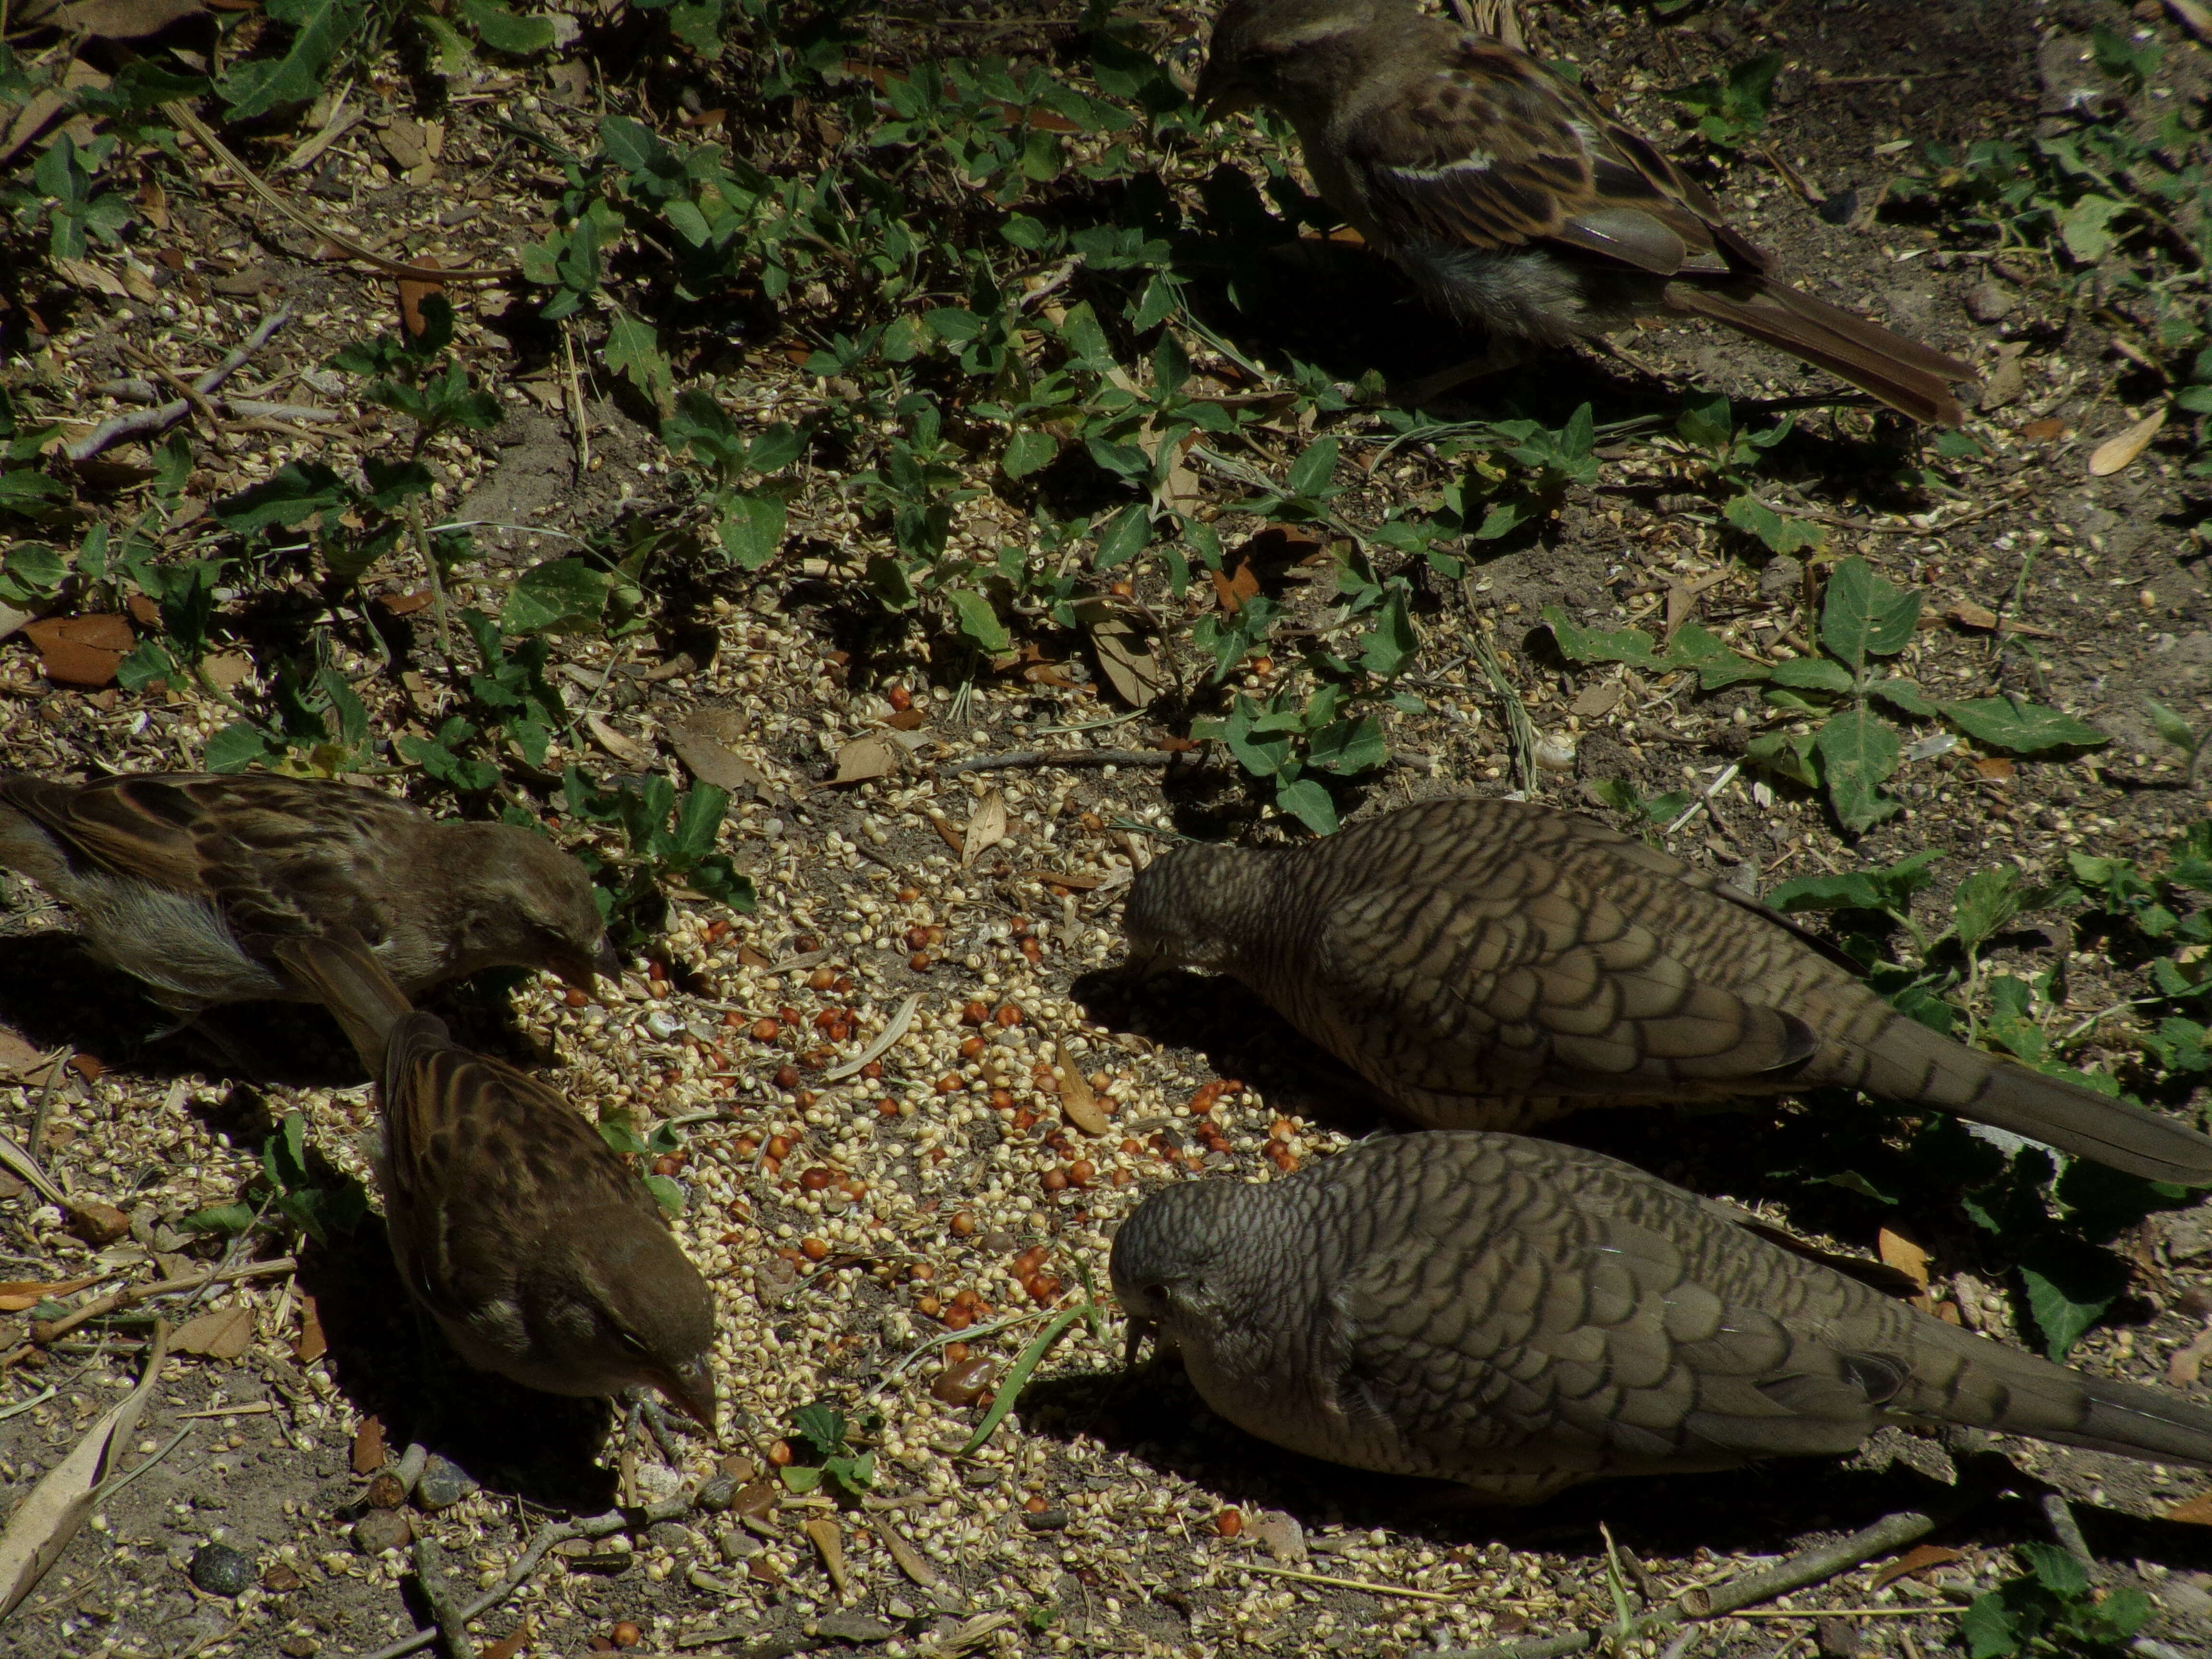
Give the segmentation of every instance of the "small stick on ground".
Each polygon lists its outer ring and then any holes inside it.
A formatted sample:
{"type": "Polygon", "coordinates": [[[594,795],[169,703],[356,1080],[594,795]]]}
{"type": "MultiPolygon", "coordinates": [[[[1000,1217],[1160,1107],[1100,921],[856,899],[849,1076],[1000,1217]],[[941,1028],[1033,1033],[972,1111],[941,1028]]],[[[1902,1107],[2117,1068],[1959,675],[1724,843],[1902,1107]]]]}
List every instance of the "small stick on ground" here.
{"type": "MultiPolygon", "coordinates": [[[[127,439],[155,437],[185,417],[194,405],[180,398],[159,406],[116,417],[98,426],[92,433],[67,447],[64,453],[72,461],[85,460],[127,439]]],[[[203,396],[212,392],[255,355],[292,316],[289,308],[282,308],[264,318],[247,340],[215,368],[191,381],[192,387],[203,396]]]]}
{"type": "Polygon", "coordinates": [[[1606,1632],[1577,1631],[1471,1650],[1456,1650],[1436,1655],[1434,1659],[1552,1659],[1589,1650],[1603,1640],[1616,1638],[1622,1645],[1687,1622],[1721,1617],[1753,1604],[1825,1582],[1876,1556],[1889,1553],[1923,1537],[1937,1524],[1934,1517],[1906,1510],[1888,1516],[1837,1542],[1805,1550],[1771,1566],[1741,1575],[1718,1585],[1686,1591],[1673,1605],[1642,1617],[1626,1631],[1606,1632]]]}
{"type": "Polygon", "coordinates": [[[1054,766],[1085,767],[1112,765],[1139,767],[1166,767],[1178,757],[1173,750],[1022,750],[970,757],[941,764],[932,769],[939,778],[969,772],[998,769],[1030,769],[1054,766]]]}
{"type": "Polygon", "coordinates": [[[2086,1565],[2094,1567],[2096,1559],[2087,1546],[2067,1499],[2061,1493],[2051,1492],[2044,1494],[2040,1500],[2040,1506],[2055,1539],[2063,1549],[2086,1565]]]}
{"type": "Polygon", "coordinates": [[[476,1659],[475,1649],[466,1632],[465,1619],[453,1601],[453,1587],[446,1569],[442,1550],[434,1540],[424,1537],[415,1541],[413,1554],[417,1583],[431,1611],[445,1659],[476,1659]]]}
{"type": "Polygon", "coordinates": [[[1463,593],[1470,615],[1473,648],[1470,654],[1482,672],[1500,708],[1509,736],[1516,786],[1526,799],[1534,799],[1537,784],[1535,751],[1540,736],[1517,690],[1507,677],[1484,630],[1484,624],[1475,608],[1471,584],[1463,581],[1463,593]]]}

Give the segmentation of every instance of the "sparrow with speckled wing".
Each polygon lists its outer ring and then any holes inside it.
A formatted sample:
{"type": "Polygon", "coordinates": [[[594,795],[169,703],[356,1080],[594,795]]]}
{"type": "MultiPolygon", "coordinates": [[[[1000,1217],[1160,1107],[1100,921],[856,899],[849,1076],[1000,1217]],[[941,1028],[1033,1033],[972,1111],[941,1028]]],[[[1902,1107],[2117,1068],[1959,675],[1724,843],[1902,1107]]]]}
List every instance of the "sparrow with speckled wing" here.
{"type": "Polygon", "coordinates": [[[1776,275],[1773,257],[1728,228],[1711,197],[1648,143],[1607,115],[1589,96],[1522,52],[1416,9],[1412,0],[1231,0],[1217,23],[1198,95],[1217,116],[1259,104],[1279,111],[1297,129],[1309,171],[1328,204],[1446,310],[1508,339],[1551,344],[1617,330],[1644,317],[1705,317],[1827,370],[1919,422],[1957,426],[1963,412],[1949,386],[1974,378],[1965,364],[1793,288],[1776,275]]]}

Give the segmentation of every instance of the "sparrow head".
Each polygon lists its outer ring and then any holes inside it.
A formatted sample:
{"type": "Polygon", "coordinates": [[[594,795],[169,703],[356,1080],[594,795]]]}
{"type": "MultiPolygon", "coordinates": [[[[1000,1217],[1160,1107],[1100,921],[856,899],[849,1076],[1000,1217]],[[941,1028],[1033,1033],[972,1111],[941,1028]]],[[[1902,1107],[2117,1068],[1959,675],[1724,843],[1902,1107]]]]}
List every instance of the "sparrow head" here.
{"type": "Polygon", "coordinates": [[[1206,64],[1194,95],[1213,119],[1261,104],[1291,113],[1329,97],[1340,80],[1346,81],[1358,58],[1352,45],[1366,37],[1375,20],[1378,0],[1231,0],[1214,25],[1206,64]]]}
{"type": "Polygon", "coordinates": [[[1146,975],[1180,966],[1227,972],[1233,963],[1239,916],[1254,884],[1257,856],[1236,848],[1192,842],[1155,859],[1135,878],[1123,908],[1123,929],[1128,942],[1128,967],[1146,975]]]}
{"type": "Polygon", "coordinates": [[[552,1250],[521,1301],[536,1308],[532,1340],[538,1368],[562,1377],[563,1392],[613,1394],[632,1386],[652,1385],[713,1433],[718,1396],[709,1362],[715,1328],[711,1291],[667,1230],[640,1206],[601,1207],[570,1218],[563,1245],[552,1250]]]}
{"type": "Polygon", "coordinates": [[[550,969],[568,983],[588,991],[598,975],[619,976],[622,961],[609,939],[590,877],[581,865],[529,828],[507,823],[470,823],[451,827],[469,838],[447,875],[462,895],[462,953],[469,972],[492,966],[550,969]]]}

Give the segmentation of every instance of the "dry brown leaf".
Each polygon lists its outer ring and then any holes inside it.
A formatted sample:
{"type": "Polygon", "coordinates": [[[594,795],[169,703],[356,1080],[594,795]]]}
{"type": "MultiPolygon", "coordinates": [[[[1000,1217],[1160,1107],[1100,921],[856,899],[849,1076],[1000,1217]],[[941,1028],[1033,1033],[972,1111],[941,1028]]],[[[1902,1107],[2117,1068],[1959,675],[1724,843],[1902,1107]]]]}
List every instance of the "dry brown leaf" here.
{"type": "Polygon", "coordinates": [[[371,1415],[363,1419],[356,1433],[351,1453],[351,1466],[356,1474],[365,1477],[373,1475],[384,1468],[388,1460],[384,1431],[380,1416],[371,1415]]]}
{"type": "Polygon", "coordinates": [[[2010,758],[2002,757],[1984,757],[1976,758],[1972,763],[1972,770],[1982,779],[1993,781],[2006,781],[2015,776],[2015,764],[2010,758]]]}
{"type": "Polygon", "coordinates": [[[238,653],[217,653],[204,658],[199,667],[206,678],[222,690],[230,691],[250,678],[253,672],[253,665],[249,656],[238,653]]]}
{"type": "Polygon", "coordinates": [[[2137,459],[2166,422],[2167,410],[2162,408],[2104,442],[2093,452],[2087,465],[2091,476],[2102,477],[2113,475],[2125,469],[2137,459]]]}
{"type": "Polygon", "coordinates": [[[103,613],[68,617],[48,617],[26,626],[23,633],[40,654],[42,671],[55,683],[95,690],[112,683],[123,658],[136,646],[135,635],[128,622],[118,614],[103,613]]]}
{"type": "Polygon", "coordinates": [[[1877,1591],[1900,1578],[1922,1573],[1936,1567],[1964,1559],[1963,1552],[1947,1547],[1923,1544],[1917,1547],[1880,1569],[1870,1588],[1877,1591]]]}
{"type": "Polygon", "coordinates": [[[640,771],[651,769],[654,760],[653,751],[647,745],[621,732],[596,714],[586,714],[586,723],[592,736],[609,754],[625,765],[640,771]]]}
{"type": "Polygon", "coordinates": [[[1614,680],[1583,688],[1570,706],[1570,712],[1577,717],[1587,720],[1602,717],[1621,701],[1625,689],[1620,681],[1614,680]]]}
{"type": "Polygon", "coordinates": [[[1090,630],[1093,648],[1103,672],[1116,695],[1133,708],[1144,708],[1170,688],[1172,679],[1156,655],[1141,643],[1141,637],[1130,623],[1115,618],[1093,623],[1090,630]]]}
{"type": "Polygon", "coordinates": [[[1929,1287],[1928,1254],[1923,1249],[1885,1227],[1879,1231],[1877,1244],[1879,1255],[1885,1264],[1911,1279],[1924,1291],[1929,1287]]]}
{"type": "Polygon", "coordinates": [[[1960,626],[1983,630],[1996,630],[1999,626],[2000,619],[1995,612],[1978,604],[1971,601],[1960,600],[1949,607],[1942,613],[1946,618],[1960,626]]]}
{"type": "Polygon", "coordinates": [[[98,1282],[105,1276],[97,1274],[68,1280],[51,1282],[30,1281],[11,1281],[0,1284],[0,1311],[21,1311],[32,1308],[48,1297],[69,1294],[98,1282]]]}
{"type": "Polygon", "coordinates": [[[302,1295],[301,1311],[301,1332],[294,1345],[295,1359],[301,1365],[310,1365],[328,1352],[327,1338],[320,1322],[316,1298],[311,1295],[302,1295]]]}
{"type": "Polygon", "coordinates": [[[241,1305],[197,1315],[176,1332],[172,1345],[179,1352],[222,1360],[237,1359],[250,1346],[255,1330],[251,1307],[241,1305]]]}
{"type": "Polygon", "coordinates": [[[1240,562],[1233,575],[1225,577],[1218,571],[1209,572],[1217,599],[1222,609],[1233,614],[1240,611],[1243,603],[1259,592],[1260,584],[1249,559],[1240,562]]]}
{"type": "Polygon", "coordinates": [[[1047,885],[1073,891],[1091,891],[1100,886],[1105,878],[1092,875],[1067,873],[1039,868],[1019,872],[1017,879],[1033,879],[1047,885]]]}
{"type": "Polygon", "coordinates": [[[748,789],[767,793],[775,787],[769,777],[729,747],[727,739],[736,737],[740,722],[730,710],[702,711],[665,728],[664,738],[696,779],[736,795],[748,789]]]}
{"type": "Polygon", "coordinates": [[[1008,827],[1008,817],[1003,792],[994,787],[975,805],[962,838],[961,861],[963,868],[970,867],[983,853],[1006,839],[1008,827]]]}
{"type": "Polygon", "coordinates": [[[837,772],[832,782],[839,784],[866,781],[888,775],[897,769],[899,750],[892,741],[880,734],[869,733],[844,744],[837,753],[837,772]]]}
{"type": "MultiPolygon", "coordinates": [[[[444,296],[444,284],[402,277],[395,283],[404,331],[410,339],[421,339],[428,325],[421,307],[424,300],[433,295],[444,296]]],[[[410,262],[421,268],[439,268],[439,262],[432,256],[425,254],[416,258],[410,262]]]]}
{"type": "Polygon", "coordinates": [[[957,857],[963,854],[964,837],[961,830],[953,824],[940,813],[933,811],[930,814],[931,823],[957,857]]]}
{"type": "Polygon", "coordinates": [[[14,1080],[22,1080],[33,1069],[41,1069],[46,1055],[11,1029],[0,1025],[0,1077],[14,1080]]]}
{"type": "Polygon", "coordinates": [[[819,1553],[836,1594],[842,1599],[848,1593],[849,1583],[842,1543],[842,1535],[836,1522],[829,1517],[817,1516],[804,1522],[803,1529],[819,1553]]]}
{"type": "Polygon", "coordinates": [[[2212,1327],[2209,1327],[2189,1344],[2175,1352],[2169,1360],[2167,1377],[2170,1383],[2176,1388],[2189,1388],[2199,1380],[2207,1359],[2212,1358],[2212,1327]]]}
{"type": "Polygon", "coordinates": [[[1077,1066],[1063,1041],[1056,1041],[1054,1069],[1059,1082],[1061,1109],[1068,1121],[1084,1133],[1095,1136],[1105,1134],[1109,1121],[1099,1106],[1091,1084],[1077,1066]]]}
{"type": "Polygon", "coordinates": [[[2166,1511],[2165,1519],[2200,1525],[2212,1525],[2212,1491],[2179,1504],[2166,1511]]]}
{"type": "Polygon", "coordinates": [[[118,1473],[113,1460],[130,1442],[145,1405],[157,1384],[165,1364],[167,1347],[166,1328],[157,1323],[153,1347],[139,1385],[94,1422],[66,1458],[52,1468],[14,1510],[0,1539],[0,1621],[15,1608],[58,1559],[94,1510],[104,1483],[118,1473]]]}

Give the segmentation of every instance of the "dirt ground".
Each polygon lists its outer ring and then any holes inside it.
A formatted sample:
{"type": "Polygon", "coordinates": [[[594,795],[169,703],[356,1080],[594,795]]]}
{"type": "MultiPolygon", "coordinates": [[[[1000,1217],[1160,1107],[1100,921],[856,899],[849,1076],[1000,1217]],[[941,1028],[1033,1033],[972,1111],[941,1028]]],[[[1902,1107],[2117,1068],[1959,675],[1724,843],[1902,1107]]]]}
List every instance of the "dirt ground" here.
{"type": "MultiPolygon", "coordinates": [[[[635,1525],[559,1544],[469,1641],[500,1659],[624,1648],[637,1654],[963,1651],[1407,1656],[1610,1625],[1621,1593],[1652,1605],[1893,1512],[1961,1509],[1931,1535],[1948,1553],[1876,1588],[1870,1568],[1702,1627],[1696,1655],[1917,1656],[1954,1650],[1956,1612],[2051,1535],[2045,1491],[2063,1494],[2100,1565],[2100,1584],[2148,1591],[2166,1653],[2212,1652],[2212,1528],[2163,1517],[2206,1477],[2016,1441],[1989,1448],[1886,1430],[1860,1458],[1606,1485],[1523,1512],[1470,1510],[1446,1492],[1304,1462],[1241,1435],[1199,1403],[1172,1364],[1124,1371],[1108,1243],[1120,1218],[1164,1179],[1273,1175],[1382,1128],[1330,1066],[1235,986],[1189,977],[1131,988],[1114,973],[1118,896],[1171,833],[1288,835],[1217,750],[1165,764],[964,766],[1031,748],[1144,750],[1206,711],[1196,692],[1126,708],[1079,644],[1045,641],[1054,673],[981,676],[881,622],[831,580],[824,551],[860,531],[823,510],[760,577],[688,572],[683,625],[556,643],[556,677],[613,738],[569,730],[544,769],[689,773],[673,757],[685,733],[707,729],[744,765],[722,845],[757,888],[750,915],[681,896],[621,986],[574,1006],[549,982],[459,991],[438,1005],[465,1041],[539,1065],[572,1099],[674,1125],[681,1234],[717,1291],[726,1412],[720,1445],[468,1372],[410,1309],[376,1221],[283,1246],[177,1224],[237,1198],[288,1113],[302,1115],[332,1188],[368,1183],[372,1092],[318,1014],[249,1010],[231,1021],[269,1059],[251,1081],[71,944],[67,913],[9,878],[0,921],[0,1126],[73,1200],[118,1212],[105,1236],[0,1173],[0,1272],[26,1285],[93,1280],[82,1293],[252,1263],[289,1249],[296,1268],[211,1286],[33,1342],[25,1297],[0,1304],[0,1507],[14,1504],[137,1381],[156,1311],[214,1352],[174,1353],[149,1395],[123,1462],[162,1455],[96,1513],[0,1636],[0,1653],[42,1658],[371,1656],[429,1626],[409,1544],[441,1545],[459,1598],[500,1583],[539,1528],[630,1505],[635,1525]],[[793,1494],[772,1477],[794,1413],[822,1399],[878,1458],[856,1502],[793,1494]],[[1052,1312],[1097,1287],[997,1432],[957,1458],[992,1389],[1052,1312]],[[836,756],[854,737],[888,732],[888,775],[835,785],[836,756]],[[1103,1137],[1069,1127],[1063,1101],[1093,1088],[1113,1115],[1103,1137]],[[826,1079],[906,1014],[875,1075],[826,1079]]],[[[1901,140],[2027,132],[2064,94],[2100,22],[2158,35],[2177,87],[2202,87],[2204,52],[2158,7],[1992,0],[1641,9],[1541,5],[1531,30],[1655,136],[1677,134],[1661,91],[1773,46],[1790,64],[1768,130],[1790,175],[1748,155],[1719,184],[1736,224],[1878,318],[1973,363],[2002,393],[1978,411],[1989,457],[1940,506],[1898,480],[1917,441],[1863,409],[1811,415],[1761,474],[1932,616],[1962,602],[2027,631],[1940,623],[1910,650],[1914,673],[1948,696],[2013,690],[2112,734],[2079,759],[1977,769],[1961,752],[1910,763],[1896,783],[1906,809],[1863,837],[1806,792],[1732,777],[1668,844],[1761,886],[1943,853],[1929,911],[1971,871],[2057,874],[2068,849],[2148,858],[2208,811],[2142,708],[2152,696],[2198,725],[2212,717],[2212,586],[2184,454],[2164,442],[2114,476],[2093,477],[2090,451],[2161,396],[2112,327],[2054,300],[2033,262],[1959,251],[1941,228],[1859,210],[1879,200],[1901,140]]],[[[1598,811],[1585,786],[1620,778],[1643,793],[1705,789],[1738,760],[1763,716],[1756,690],[1574,666],[1538,622],[1551,604],[1607,628],[1661,614],[1671,584],[1698,585],[1695,616],[1767,642],[1798,625],[1798,574],[1686,509],[1662,451],[1611,445],[1531,544],[1477,562],[1463,585],[1420,579],[1422,713],[1395,719],[1400,763],[1351,798],[1362,813],[1440,793],[1512,788],[1511,746],[1471,657],[1476,629],[1546,732],[1572,744],[1571,769],[1545,772],[1541,798],[1598,811]]],[[[127,347],[236,339],[281,295],[296,316],[248,372],[303,398],[330,351],[389,324],[388,283],[305,257],[303,240],[234,193],[172,198],[156,304],[56,286],[4,337],[27,395],[111,413],[89,389],[139,368],[127,347]]],[[[519,299],[459,301],[464,353],[503,399],[505,424],[441,442],[439,510],[488,531],[489,593],[514,563],[618,516],[684,507],[648,410],[608,380],[586,397],[592,459],[580,465],[564,370],[519,299]]],[[[450,265],[533,239],[559,173],[488,118],[529,99],[536,120],[584,147],[602,110],[591,75],[570,72],[617,27],[602,20],[567,67],[507,75],[444,110],[446,157],[414,183],[365,135],[307,176],[328,210],[450,265]]],[[[1813,1107],[1700,1116],[1601,1115],[1559,1127],[1798,1234],[1870,1259],[1881,1218],[1837,1187],[1772,1174],[1823,1129],[1813,1107]]],[[[191,767],[228,711],[195,690],[73,690],[21,635],[0,641],[0,765],[48,775],[191,767]]],[[[1567,355],[1460,393],[1453,410],[1605,421],[1666,408],[1686,384],[1747,402],[1825,387],[1818,373],[1686,327],[1567,355]]],[[[1248,347],[1397,380],[1456,343],[1365,257],[1285,258],[1285,291],[1309,303],[1238,320],[1248,347]]],[[[2128,1295],[2071,1362],[2160,1385],[2212,1310],[2212,1230],[2186,1210],[2155,1218],[2128,1295]]],[[[369,448],[384,417],[356,408],[333,436],[246,428],[200,447],[190,493],[205,502],[264,477],[281,459],[369,448]]],[[[1980,1329],[2020,1340],[2009,1291],[1955,1216],[1915,1218],[1937,1284],[1980,1329]]],[[[2068,1007],[2087,1012],[2140,994],[2129,966],[2078,940],[2007,933],[1991,960],[2025,975],[2069,957],[2068,1007]]],[[[792,410],[831,394],[744,324],[702,356],[792,410]]],[[[1373,467],[1337,510],[1371,524],[1448,471],[1412,447],[1373,467]]],[[[418,729],[451,704],[421,612],[392,624],[422,650],[379,719],[418,729]]],[[[1041,54],[1079,7],[947,9],[1041,54]]],[[[234,619],[240,649],[320,601],[296,586],[234,619]]],[[[1269,580],[1310,623],[1332,600],[1297,568],[1269,580]]],[[[398,74],[367,88],[379,120],[415,107],[398,74]]],[[[881,24],[885,52],[933,21],[909,8],[881,24]]],[[[1141,8],[1165,42],[1203,9],[1141,8]]],[[[87,483],[111,503],[143,485],[143,470],[87,483]]],[[[1136,597],[1181,617],[1155,569],[1136,597]]],[[[1201,659],[1173,641],[1182,684],[1202,684],[1201,659]]],[[[2125,1042],[2073,1054],[2084,1066],[2124,1060],[2125,1042]]]]}

